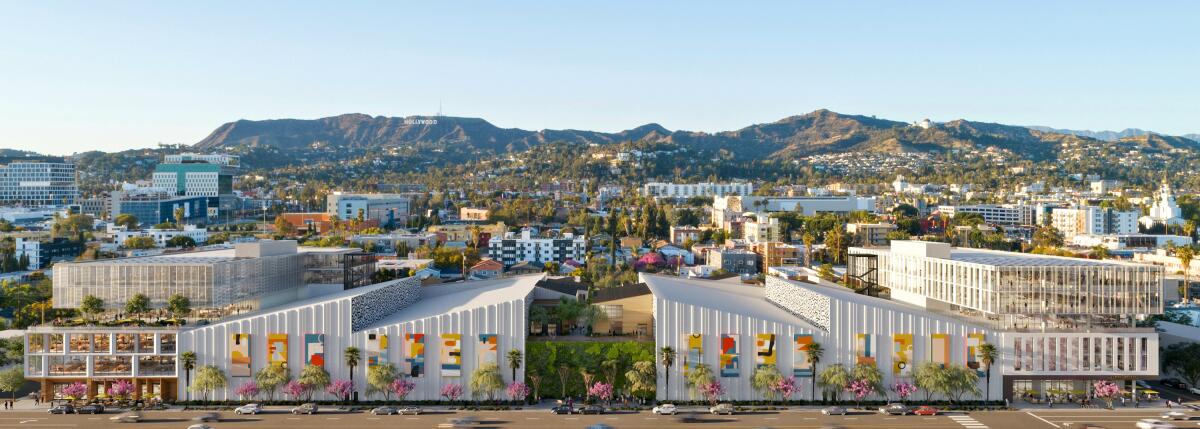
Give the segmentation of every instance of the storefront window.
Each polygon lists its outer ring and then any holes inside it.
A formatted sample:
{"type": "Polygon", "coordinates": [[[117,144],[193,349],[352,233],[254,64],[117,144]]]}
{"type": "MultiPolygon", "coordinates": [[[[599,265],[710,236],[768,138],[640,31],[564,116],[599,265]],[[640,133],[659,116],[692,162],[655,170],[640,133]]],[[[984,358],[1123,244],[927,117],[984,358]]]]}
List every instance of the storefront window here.
{"type": "Polygon", "coordinates": [[[132,358],[129,356],[93,356],[93,373],[97,375],[115,375],[128,376],[132,375],[132,358]]]}
{"type": "Polygon", "coordinates": [[[120,333],[116,335],[116,353],[133,353],[135,349],[135,334],[120,333]]]}
{"type": "Polygon", "coordinates": [[[138,376],[166,376],[175,375],[175,356],[143,356],[139,358],[139,365],[138,376]]]}

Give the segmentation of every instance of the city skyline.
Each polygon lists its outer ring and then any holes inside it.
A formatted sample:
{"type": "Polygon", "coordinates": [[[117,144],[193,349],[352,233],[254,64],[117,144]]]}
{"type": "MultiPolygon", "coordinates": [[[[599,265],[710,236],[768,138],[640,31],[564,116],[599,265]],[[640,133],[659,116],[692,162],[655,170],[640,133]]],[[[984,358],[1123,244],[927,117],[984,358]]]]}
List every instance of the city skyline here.
{"type": "Polygon", "coordinates": [[[152,147],[157,143],[196,143],[222,123],[243,119],[317,118],[353,112],[384,116],[433,115],[480,117],[504,128],[618,131],[653,122],[672,130],[725,131],[820,109],[905,121],[955,119],[1085,130],[1142,129],[1174,135],[1200,132],[1193,122],[1200,88],[1190,76],[1200,63],[1196,56],[1181,55],[1197,37],[1188,20],[1200,6],[1183,2],[1148,5],[1073,2],[1049,4],[968,5],[935,2],[918,4],[767,4],[751,9],[715,4],[619,4],[563,6],[538,4],[410,5],[370,4],[351,9],[340,6],[256,4],[230,11],[229,5],[167,5],[128,3],[106,6],[9,4],[0,35],[17,47],[0,60],[0,82],[6,82],[6,103],[0,103],[0,137],[4,147],[53,154],[152,147]]]}

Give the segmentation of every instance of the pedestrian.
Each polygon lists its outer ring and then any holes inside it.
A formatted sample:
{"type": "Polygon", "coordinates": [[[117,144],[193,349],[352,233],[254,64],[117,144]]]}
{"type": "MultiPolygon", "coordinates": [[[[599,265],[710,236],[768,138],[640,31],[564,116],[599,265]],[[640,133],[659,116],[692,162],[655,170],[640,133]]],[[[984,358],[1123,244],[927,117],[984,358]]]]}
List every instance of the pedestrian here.
{"type": "Polygon", "coordinates": [[[1171,409],[1173,404],[1172,405],[1172,401],[1168,399],[1166,402],[1166,405],[1168,409],[1171,409]]]}

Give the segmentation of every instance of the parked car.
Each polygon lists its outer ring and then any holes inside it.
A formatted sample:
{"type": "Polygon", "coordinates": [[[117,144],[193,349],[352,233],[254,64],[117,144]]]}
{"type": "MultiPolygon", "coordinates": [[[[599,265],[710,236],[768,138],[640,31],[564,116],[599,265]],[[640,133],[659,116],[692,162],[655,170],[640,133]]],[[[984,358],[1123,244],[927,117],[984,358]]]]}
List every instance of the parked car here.
{"type": "Polygon", "coordinates": [[[574,410],[570,407],[566,405],[561,405],[551,408],[550,410],[552,414],[560,415],[561,414],[573,414],[574,410]]]}
{"type": "Polygon", "coordinates": [[[822,409],[821,413],[825,415],[843,415],[843,416],[847,414],[847,410],[845,407],[837,406],[831,406],[822,409]]]}
{"type": "Polygon", "coordinates": [[[1168,411],[1161,414],[1161,419],[1166,420],[1190,420],[1190,415],[1181,411],[1168,411]]]}
{"type": "Polygon", "coordinates": [[[205,424],[199,423],[201,424],[194,424],[189,426],[188,429],[213,429],[212,427],[205,424]]]}
{"type": "Polygon", "coordinates": [[[256,403],[251,403],[239,407],[234,410],[235,415],[252,414],[252,415],[261,413],[263,410],[261,405],[256,403]]]}
{"type": "Polygon", "coordinates": [[[880,414],[897,415],[906,415],[913,411],[907,406],[903,404],[893,403],[882,406],[877,409],[880,414]]]}
{"type": "Polygon", "coordinates": [[[50,414],[71,414],[75,413],[75,407],[69,404],[62,404],[54,406],[46,411],[50,414]]]}
{"type": "Polygon", "coordinates": [[[316,403],[305,403],[292,409],[291,413],[296,415],[301,414],[313,414],[318,412],[318,407],[316,403]]]}
{"type": "Polygon", "coordinates": [[[912,414],[916,415],[927,416],[934,416],[938,415],[940,411],[936,408],[931,406],[921,406],[912,411],[912,414]]]}
{"type": "Polygon", "coordinates": [[[1140,419],[1136,424],[1137,429],[1172,429],[1176,428],[1176,426],[1168,422],[1160,420],[1154,419],[1140,419]]]}
{"type": "Polygon", "coordinates": [[[135,412],[131,412],[127,413],[124,413],[110,418],[110,421],[122,423],[136,423],[142,420],[144,417],[141,413],[135,412]]]}
{"type": "Polygon", "coordinates": [[[76,409],[76,413],[81,414],[103,414],[105,410],[104,404],[88,404],[83,406],[76,409]]]}
{"type": "Polygon", "coordinates": [[[588,405],[579,409],[578,412],[581,414],[604,414],[606,411],[604,407],[599,405],[588,405]]]}
{"type": "Polygon", "coordinates": [[[732,404],[726,403],[722,403],[710,408],[710,413],[716,415],[722,414],[731,415],[735,414],[735,410],[732,404]]]}
{"type": "Polygon", "coordinates": [[[373,409],[369,412],[373,415],[390,415],[395,414],[399,411],[395,407],[389,406],[381,406],[373,409]]]}
{"type": "Polygon", "coordinates": [[[1188,388],[1188,390],[1190,393],[1200,395],[1200,387],[1192,386],[1188,388]]]}
{"type": "Polygon", "coordinates": [[[1172,388],[1181,389],[1185,389],[1188,387],[1186,383],[1176,378],[1164,378],[1159,381],[1163,386],[1172,388]]]}
{"type": "Polygon", "coordinates": [[[215,422],[219,421],[221,417],[219,413],[213,412],[209,412],[193,417],[192,421],[193,420],[201,422],[215,422]]]}
{"type": "Polygon", "coordinates": [[[400,408],[396,411],[401,415],[418,415],[422,413],[423,409],[417,406],[405,406],[400,408]]]}
{"type": "Polygon", "coordinates": [[[678,410],[674,404],[662,404],[651,409],[653,414],[662,415],[673,415],[677,414],[678,410]]]}

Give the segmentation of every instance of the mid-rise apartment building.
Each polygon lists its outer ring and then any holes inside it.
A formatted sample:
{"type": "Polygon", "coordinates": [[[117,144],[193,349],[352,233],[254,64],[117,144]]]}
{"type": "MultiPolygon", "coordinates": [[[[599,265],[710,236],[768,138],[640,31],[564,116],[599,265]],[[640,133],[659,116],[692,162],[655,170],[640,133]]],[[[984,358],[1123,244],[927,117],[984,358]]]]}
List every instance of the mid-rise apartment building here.
{"type": "Polygon", "coordinates": [[[75,165],[62,159],[31,159],[10,157],[0,159],[0,204],[17,204],[31,206],[72,204],[79,196],[75,165]]]}
{"type": "Polygon", "coordinates": [[[237,199],[233,191],[233,178],[240,164],[237,156],[221,154],[206,154],[186,153],[182,154],[165,155],[163,163],[158,164],[152,176],[153,187],[178,196],[200,196],[208,198],[207,217],[216,218],[223,212],[228,212],[236,209],[237,199]]]}
{"type": "Polygon", "coordinates": [[[641,192],[644,197],[663,197],[684,199],[694,197],[704,197],[734,195],[747,196],[753,194],[753,184],[748,182],[714,183],[702,183],[688,184],[652,182],[643,185],[641,192]]]}
{"type": "Polygon", "coordinates": [[[530,230],[523,230],[519,234],[507,233],[501,238],[492,238],[488,244],[488,256],[508,267],[520,262],[533,262],[537,263],[554,262],[562,263],[571,260],[579,262],[586,261],[587,243],[586,237],[567,233],[558,238],[547,238],[533,237],[530,230]]]}
{"type": "Polygon", "coordinates": [[[1097,235],[1116,234],[1121,235],[1138,233],[1139,211],[1125,211],[1095,206],[1076,208],[1054,208],[1051,213],[1051,224],[1063,235],[1066,240],[1070,240],[1077,235],[1097,235]]]}
{"type": "Polygon", "coordinates": [[[944,216],[953,217],[959,214],[979,214],[987,224],[1008,226],[1029,225],[1034,225],[1037,220],[1037,207],[1023,204],[1008,204],[1002,205],[984,204],[976,205],[943,205],[938,207],[937,211],[944,216]]]}

